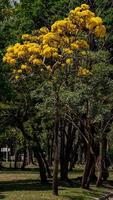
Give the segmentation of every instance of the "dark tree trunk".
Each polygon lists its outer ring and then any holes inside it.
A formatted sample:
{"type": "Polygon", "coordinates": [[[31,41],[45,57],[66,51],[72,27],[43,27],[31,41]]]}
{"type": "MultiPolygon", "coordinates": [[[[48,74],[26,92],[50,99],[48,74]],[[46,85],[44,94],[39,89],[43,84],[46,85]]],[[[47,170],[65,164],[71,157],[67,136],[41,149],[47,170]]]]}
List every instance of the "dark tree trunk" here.
{"type": "Polygon", "coordinates": [[[82,179],[82,188],[86,188],[87,180],[89,173],[91,162],[90,163],[91,158],[90,149],[90,144],[87,144],[86,158],[86,160],[84,172],[82,179]]]}
{"type": "Polygon", "coordinates": [[[49,179],[50,178],[52,177],[50,169],[48,163],[44,154],[40,152],[44,161],[48,175],[49,179]]]}
{"type": "Polygon", "coordinates": [[[90,154],[91,158],[90,157],[90,162],[89,173],[87,179],[86,188],[89,188],[90,182],[92,182],[96,181],[95,170],[95,156],[92,154],[90,154]]]}
{"type": "Polygon", "coordinates": [[[26,140],[24,138],[24,145],[23,143],[24,147],[23,149],[24,153],[24,157],[23,162],[21,168],[23,170],[24,170],[26,165],[27,165],[27,158],[28,160],[27,155],[28,157],[27,153],[27,149],[26,140]]]}
{"type": "Polygon", "coordinates": [[[41,153],[39,153],[39,151],[37,147],[33,147],[34,156],[36,157],[39,165],[40,175],[41,179],[41,183],[47,183],[46,169],[44,163],[43,159],[41,155],[41,153]]]}
{"type": "Polygon", "coordinates": [[[61,180],[65,181],[68,180],[68,160],[66,160],[66,151],[65,153],[66,149],[66,145],[65,136],[65,132],[63,129],[61,132],[60,138],[61,136],[60,147],[60,176],[61,180]]]}
{"type": "Polygon", "coordinates": [[[58,137],[59,131],[59,120],[60,122],[59,115],[59,96],[57,91],[56,93],[56,97],[55,102],[56,100],[55,105],[55,123],[54,138],[54,157],[53,172],[53,188],[52,186],[53,190],[53,195],[56,195],[57,197],[58,193],[58,176],[59,160],[59,153],[58,149],[59,151],[58,139],[59,135],[58,137]]]}
{"type": "Polygon", "coordinates": [[[46,159],[46,155],[44,153],[42,149],[39,141],[35,132],[34,133],[34,138],[37,145],[37,149],[41,156],[43,160],[44,164],[45,167],[48,174],[48,177],[52,177],[50,169],[48,163],[46,159]]]}
{"type": "MultiPolygon", "coordinates": [[[[40,154],[38,146],[34,147],[32,149],[34,153],[34,156],[37,158],[39,166],[40,173],[41,183],[47,183],[46,169],[45,166],[41,153],[40,154]]],[[[27,134],[26,133],[24,129],[24,128],[23,124],[19,123],[18,126],[22,133],[25,138],[29,140],[27,141],[32,140],[34,139],[27,134]]],[[[36,142],[35,139],[34,141],[36,142]]]]}
{"type": "Polygon", "coordinates": [[[105,165],[106,154],[107,142],[106,136],[103,134],[100,142],[100,156],[99,154],[100,160],[100,164],[98,177],[96,185],[97,187],[102,185],[102,182],[104,178],[104,173],[108,172],[107,171],[107,169],[105,165]]]}

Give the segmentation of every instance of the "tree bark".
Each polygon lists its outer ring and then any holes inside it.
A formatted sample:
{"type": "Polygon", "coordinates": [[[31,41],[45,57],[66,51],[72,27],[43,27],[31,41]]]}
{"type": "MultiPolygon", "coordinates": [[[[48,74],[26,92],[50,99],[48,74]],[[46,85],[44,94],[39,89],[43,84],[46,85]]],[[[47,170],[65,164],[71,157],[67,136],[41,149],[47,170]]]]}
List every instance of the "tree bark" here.
{"type": "Polygon", "coordinates": [[[86,185],[89,172],[90,168],[90,161],[91,157],[90,150],[90,144],[87,144],[86,158],[86,160],[84,172],[82,179],[82,185],[81,183],[82,188],[86,188],[86,185]]]}
{"type": "Polygon", "coordinates": [[[53,172],[53,187],[52,185],[53,191],[53,195],[56,195],[57,197],[58,193],[58,176],[59,160],[58,142],[59,126],[59,120],[60,122],[59,117],[59,97],[58,92],[56,92],[55,96],[56,94],[55,101],[56,101],[55,104],[55,123],[54,138],[54,157],[53,172]]]}
{"type": "Polygon", "coordinates": [[[46,169],[41,155],[39,152],[38,148],[36,147],[37,146],[33,147],[34,156],[37,158],[39,166],[41,181],[41,183],[47,183],[46,169]]]}
{"type": "Polygon", "coordinates": [[[106,152],[107,144],[107,140],[105,135],[103,133],[100,143],[100,156],[99,154],[100,158],[100,164],[98,177],[96,185],[98,187],[102,185],[102,183],[104,176],[104,172],[107,170],[105,164],[106,152]]]}

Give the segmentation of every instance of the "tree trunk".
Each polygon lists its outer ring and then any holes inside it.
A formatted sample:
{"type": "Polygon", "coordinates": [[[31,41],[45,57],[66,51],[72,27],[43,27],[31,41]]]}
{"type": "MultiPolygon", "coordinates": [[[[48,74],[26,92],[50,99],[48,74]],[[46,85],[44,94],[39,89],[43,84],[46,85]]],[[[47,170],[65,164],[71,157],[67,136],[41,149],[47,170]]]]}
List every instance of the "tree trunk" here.
{"type": "Polygon", "coordinates": [[[24,157],[23,162],[21,168],[23,170],[24,170],[26,165],[27,165],[27,158],[28,160],[27,155],[28,157],[27,153],[27,149],[26,140],[24,138],[24,149],[23,147],[24,153],[24,157]]]}
{"type": "Polygon", "coordinates": [[[61,140],[60,144],[61,142],[60,147],[60,176],[61,180],[66,181],[68,180],[68,160],[66,158],[66,148],[65,133],[63,129],[61,132],[61,136],[60,134],[61,138],[61,140]]]}
{"type": "Polygon", "coordinates": [[[47,183],[46,169],[44,163],[44,162],[40,153],[39,152],[38,148],[37,147],[33,147],[34,156],[37,158],[39,166],[41,181],[41,183],[47,183]]]}
{"type": "Polygon", "coordinates": [[[56,100],[55,105],[55,124],[54,139],[54,157],[53,172],[53,188],[52,186],[53,190],[53,195],[56,195],[57,197],[58,193],[58,176],[59,160],[59,155],[58,146],[58,142],[59,126],[59,97],[58,92],[55,93],[56,97],[55,102],[56,100]]]}
{"type": "Polygon", "coordinates": [[[90,168],[90,165],[91,161],[90,163],[91,158],[90,149],[90,144],[87,144],[86,158],[86,160],[84,172],[82,179],[82,185],[81,183],[82,188],[86,188],[86,185],[89,172],[90,168]]]}
{"type": "Polygon", "coordinates": [[[90,156],[91,158],[90,159],[90,163],[89,174],[87,178],[86,188],[89,188],[90,182],[93,181],[93,183],[96,179],[95,172],[95,157],[92,153],[90,156]]]}
{"type": "Polygon", "coordinates": [[[102,185],[102,184],[104,173],[107,169],[106,170],[105,161],[106,154],[107,142],[105,134],[104,136],[103,134],[100,142],[100,156],[99,154],[100,158],[100,164],[98,177],[96,185],[98,187],[102,185]]]}

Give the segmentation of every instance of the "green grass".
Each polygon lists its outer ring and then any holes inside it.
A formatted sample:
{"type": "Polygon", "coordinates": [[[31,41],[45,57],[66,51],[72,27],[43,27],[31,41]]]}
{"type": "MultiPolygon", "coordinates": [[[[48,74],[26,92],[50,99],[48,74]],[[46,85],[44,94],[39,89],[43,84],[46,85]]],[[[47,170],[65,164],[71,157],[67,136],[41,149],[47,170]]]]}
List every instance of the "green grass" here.
{"type": "MultiPolygon", "coordinates": [[[[0,200],[49,200],[91,200],[100,197],[105,192],[113,192],[112,185],[110,189],[106,188],[108,187],[97,188],[93,185],[91,185],[91,189],[87,190],[80,188],[77,184],[73,187],[66,187],[60,186],[59,189],[59,196],[57,197],[52,196],[52,189],[51,180],[49,184],[45,185],[41,185],[40,183],[38,170],[34,169],[35,170],[17,171],[7,171],[9,170],[0,171],[0,200]]],[[[79,167],[80,168],[73,171],[75,172],[70,173],[70,178],[74,179],[75,178],[81,175],[82,171],[83,170],[79,167]]],[[[113,176],[113,172],[111,172],[111,175],[110,177],[112,180],[113,176]]]]}

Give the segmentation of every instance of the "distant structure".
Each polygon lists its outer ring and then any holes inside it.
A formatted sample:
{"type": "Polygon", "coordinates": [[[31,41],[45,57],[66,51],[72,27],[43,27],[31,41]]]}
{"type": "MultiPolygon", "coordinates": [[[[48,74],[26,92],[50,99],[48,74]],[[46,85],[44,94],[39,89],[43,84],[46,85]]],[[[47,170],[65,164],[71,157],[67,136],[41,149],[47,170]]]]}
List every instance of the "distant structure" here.
{"type": "Polygon", "coordinates": [[[9,0],[12,7],[13,6],[14,8],[15,4],[19,4],[20,2],[20,0],[9,0]]]}

